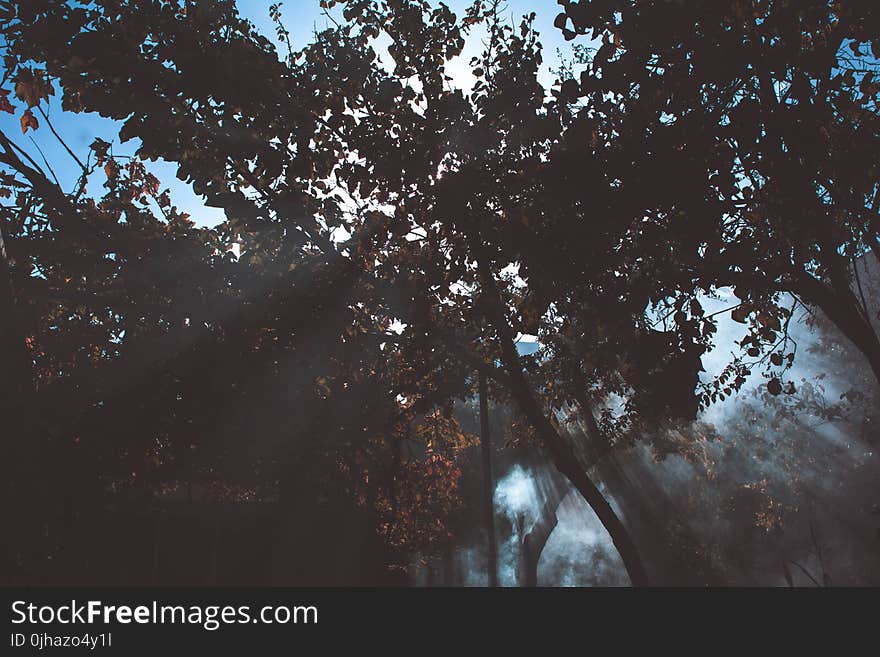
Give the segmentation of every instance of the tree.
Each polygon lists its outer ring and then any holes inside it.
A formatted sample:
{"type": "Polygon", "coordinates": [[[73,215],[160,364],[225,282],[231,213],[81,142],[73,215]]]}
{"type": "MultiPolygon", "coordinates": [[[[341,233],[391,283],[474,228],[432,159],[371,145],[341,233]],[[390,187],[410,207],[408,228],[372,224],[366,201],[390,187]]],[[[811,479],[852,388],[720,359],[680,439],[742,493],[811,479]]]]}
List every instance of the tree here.
{"type": "MultiPolygon", "coordinates": [[[[339,491],[368,522],[367,532],[386,536],[389,544],[447,539],[443,523],[456,505],[457,456],[465,444],[454,422],[442,424],[430,437],[433,453],[423,458],[413,446],[425,437],[410,435],[410,426],[433,408],[433,399],[402,407],[388,391],[417,392],[419,385],[445,401],[449,390],[409,375],[407,364],[382,352],[387,321],[378,322],[362,308],[345,303],[347,294],[367,295],[355,284],[334,302],[324,283],[338,279],[339,265],[305,255],[283,264],[271,257],[285,247],[280,235],[264,234],[245,241],[246,256],[237,260],[229,251],[230,235],[197,228],[175,207],[141,160],[114,156],[110,144],[96,139],[87,158],[68,152],[83,171],[73,190],[68,193],[4,133],[2,207],[4,296],[3,335],[5,390],[16,391],[3,397],[8,443],[4,516],[20,528],[8,547],[4,573],[16,582],[105,575],[107,566],[94,558],[108,547],[90,544],[108,535],[83,530],[84,523],[100,527],[107,503],[142,506],[178,485],[210,487],[217,499],[270,499],[281,494],[285,500],[304,494],[314,501],[321,490],[339,491]],[[429,503],[403,491],[419,485],[436,488],[429,503]],[[96,175],[107,191],[100,199],[87,195],[96,175]],[[430,532],[404,519],[417,515],[430,517],[430,532]],[[289,407],[311,409],[311,414],[287,414],[289,407]]],[[[52,91],[42,72],[8,70],[27,108],[8,106],[13,111],[40,112],[44,129],[54,130],[42,103],[52,91]],[[36,77],[43,80],[35,94],[30,86],[36,77]]],[[[464,371],[446,370],[447,380],[463,379],[464,371]]],[[[408,553],[382,557],[408,559],[408,553]]]]}
{"type": "MultiPolygon", "coordinates": [[[[583,47],[584,72],[564,84],[570,102],[581,101],[568,129],[570,147],[577,152],[598,151],[610,177],[620,189],[640,192],[628,216],[676,248],[672,263],[680,269],[679,296],[733,286],[742,303],[733,311],[734,320],[751,325],[750,335],[742,343],[745,360],[769,353],[774,366],[792,363],[785,332],[791,312],[783,303],[786,293],[821,309],[862,353],[880,378],[880,344],[875,327],[876,310],[868,308],[853,262],[867,252],[877,257],[878,168],[876,158],[878,127],[876,69],[878,16],[873,3],[743,1],[738,2],[685,4],[645,1],[600,3],[566,2],[555,23],[569,40],[589,33],[598,48],[583,47]]],[[[775,375],[767,385],[777,395],[783,388],[775,375]]],[[[737,374],[749,368],[738,362],[737,374]]]]}
{"type": "MultiPolygon", "coordinates": [[[[277,265],[306,258],[329,271],[320,288],[333,291],[340,303],[352,302],[367,285],[376,286],[367,313],[404,320],[409,327],[396,343],[405,345],[407,363],[431,353],[422,364],[438,362],[438,343],[461,342],[462,331],[435,330],[445,322],[440,298],[475,275],[467,270],[473,236],[452,225],[413,241],[406,237],[435,223],[427,205],[435,199],[434,181],[439,168],[448,164],[455,130],[468,124],[453,118],[467,108],[464,95],[445,91],[441,65],[464,45],[455,17],[446,9],[430,10],[423,2],[383,8],[392,20],[383,25],[394,40],[395,71],[391,76],[375,65],[369,41],[379,30],[380,13],[368,5],[353,2],[346,9],[351,26],[318,34],[315,43],[282,63],[267,42],[236,16],[232,4],[95,3],[82,8],[51,2],[28,5],[7,26],[6,33],[20,61],[45,61],[49,75],[59,77],[66,109],[88,109],[126,120],[122,135],[141,139],[140,155],[180,161],[180,174],[228,214],[227,229],[248,248],[275,233],[282,239],[272,258],[277,265]],[[454,240],[459,251],[451,256],[434,238],[454,240]],[[341,225],[351,237],[341,243],[331,237],[341,225]],[[426,343],[412,327],[423,328],[428,322],[430,340],[426,343]],[[61,38],[44,40],[45,28],[61,38]],[[434,288],[430,296],[423,295],[426,285],[434,288]],[[396,204],[393,214],[380,209],[396,204]],[[124,80],[113,71],[129,71],[124,80]],[[420,271],[411,269],[418,256],[420,271]],[[176,62],[171,70],[161,62],[176,62]],[[97,51],[109,53],[95,60],[97,51]]],[[[578,476],[614,533],[626,532],[560,441],[515,362],[508,360],[505,366],[514,375],[520,400],[569,461],[567,468],[578,476]]],[[[473,315],[469,295],[457,295],[465,305],[454,310],[473,315]]],[[[448,367],[433,373],[452,384],[456,376],[448,367]]],[[[431,389],[444,391],[447,385],[434,380],[431,389]]],[[[475,324],[488,325],[480,311],[475,324]]],[[[500,343],[509,348],[509,336],[504,333],[500,343]]],[[[470,134],[484,133],[485,122],[470,134]]],[[[486,292],[491,307],[495,292],[486,292]]],[[[525,50],[535,50],[533,37],[525,50]]],[[[475,12],[466,24],[480,19],[475,12]]]]}
{"type": "MultiPolygon", "coordinates": [[[[342,18],[299,51],[292,48],[277,5],[272,12],[286,55],[239,17],[232,1],[98,0],[78,5],[54,0],[2,6],[7,72],[24,104],[22,130],[33,130],[55,83],[63,89],[62,107],[122,120],[121,139],[138,139],[138,159],[123,167],[102,142],[93,146],[94,161],[104,167],[110,194],[94,210],[79,190],[65,195],[6,138],[1,160],[36,199],[37,218],[50,221],[49,239],[73,250],[45,255],[20,235],[6,240],[36,261],[57,258],[62,273],[72,269],[68,254],[89,251],[88,267],[108,253],[124,254],[102,278],[86,277],[88,295],[103,284],[140,300],[133,308],[108,303],[93,346],[114,350],[113,367],[83,368],[85,378],[66,405],[77,418],[88,407],[94,428],[118,380],[136,381],[114,397],[112,417],[146,417],[169,406],[177,410],[158,424],[174,458],[162,459],[164,472],[203,473],[227,481],[256,482],[254,451],[273,464],[284,504],[293,504],[312,474],[329,490],[338,479],[394,545],[415,544],[425,529],[426,509],[454,510],[455,455],[461,434],[450,421],[452,401],[473,393],[476,371],[516,405],[545,449],[607,527],[635,585],[648,583],[648,572],[629,532],[588,474],[588,467],[615,445],[648,438],[663,446],[662,428],[739,389],[754,366],[770,361],[768,392],[782,393],[781,373],[792,364],[784,293],[822,308],[880,371],[880,347],[850,261],[863,252],[876,252],[876,88],[867,72],[849,74],[837,51],[844,42],[865,66],[864,43],[873,38],[874,11],[761,2],[673,9],[659,2],[566,3],[556,25],[572,38],[592,28],[604,41],[577,80],[573,72],[549,92],[537,81],[543,53],[530,14],[516,27],[502,21],[497,3],[477,3],[461,17],[423,0],[327,2],[342,18]],[[701,356],[715,345],[716,322],[700,299],[730,284],[742,301],[732,316],[750,327],[743,350],[713,382],[700,381],[701,356]],[[178,175],[228,217],[215,231],[196,231],[174,212],[140,161],[160,157],[178,164],[178,175]],[[476,24],[488,30],[484,52],[470,63],[478,83],[467,93],[452,86],[446,71],[476,24]],[[403,512],[399,504],[417,487],[433,485],[412,474],[412,468],[443,474],[429,505],[403,512]],[[143,271],[126,240],[139,230],[156,233],[153,263],[143,271]],[[519,333],[538,334],[544,346],[538,355],[519,356],[514,340],[519,333]],[[585,442],[560,429],[560,418],[574,409],[584,421],[585,442]],[[443,427],[415,452],[405,447],[420,427],[443,427]],[[188,431],[211,437],[193,458],[188,431]],[[184,279],[159,265],[163,258],[194,272],[184,279]],[[136,203],[152,197],[165,217],[157,219],[136,203]],[[120,227],[94,244],[108,213],[120,227]],[[376,52],[379,35],[390,43],[387,60],[376,52]],[[91,213],[97,230],[85,231],[78,217],[91,213]],[[805,135],[828,133],[821,150],[805,135]],[[284,405],[310,411],[290,417],[284,405]],[[245,426],[264,437],[247,441],[245,426]],[[243,257],[226,255],[236,243],[243,257]]],[[[3,325],[13,357],[24,363],[21,331],[14,321],[3,325]]],[[[8,207],[5,226],[33,209],[17,201],[8,207]]],[[[13,298],[34,281],[24,268],[13,282],[13,298]]],[[[143,445],[155,437],[157,422],[143,422],[143,445]]],[[[84,184],[96,164],[82,164],[84,184]]]]}

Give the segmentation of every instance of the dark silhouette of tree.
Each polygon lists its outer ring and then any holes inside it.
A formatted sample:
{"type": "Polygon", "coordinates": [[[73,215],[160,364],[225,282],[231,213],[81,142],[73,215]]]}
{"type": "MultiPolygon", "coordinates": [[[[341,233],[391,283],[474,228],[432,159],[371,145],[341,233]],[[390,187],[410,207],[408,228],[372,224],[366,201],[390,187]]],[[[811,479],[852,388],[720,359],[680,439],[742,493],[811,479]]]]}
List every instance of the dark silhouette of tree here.
{"type": "MultiPolygon", "coordinates": [[[[119,138],[139,140],[136,157],[124,160],[98,139],[85,158],[64,146],[83,176],[69,192],[7,135],[0,135],[3,257],[0,261],[5,414],[22,436],[14,462],[53,467],[32,478],[8,473],[19,494],[53,505],[61,489],[91,490],[59,523],[70,527],[111,485],[146,503],[171,482],[200,482],[228,497],[244,489],[254,498],[276,499],[279,559],[299,541],[299,527],[331,509],[385,539],[381,560],[401,562],[450,538],[444,519],[457,513],[458,458],[471,441],[454,420],[453,407],[487,379],[496,398],[512,401],[539,444],[596,513],[609,533],[635,586],[650,578],[630,532],[587,472],[615,446],[646,438],[663,450],[663,428],[738,390],[754,367],[766,366],[769,394],[795,391],[780,379],[795,357],[788,338],[789,299],[819,307],[863,353],[880,379],[880,343],[852,261],[877,247],[876,92],[866,43],[876,50],[876,12],[867,4],[743,2],[689,6],[660,2],[565,3],[556,24],[569,39],[592,30],[600,50],[581,49],[583,72],[547,91],[537,78],[543,57],[532,13],[515,26],[503,21],[498,3],[477,2],[462,16],[422,0],[325,2],[342,18],[295,51],[277,4],[271,10],[282,52],[238,15],[234,2],[128,0],[0,2],[6,58],[1,109],[18,114],[22,130],[54,130],[47,108],[57,85],[63,110],[95,112],[123,122],[119,138]],[[730,285],[741,301],[731,316],[750,327],[742,351],[714,381],[701,382],[702,356],[715,345],[716,321],[700,300],[730,285]],[[143,164],[158,157],[177,164],[178,176],[227,218],[214,230],[196,229],[143,164]],[[452,85],[446,68],[478,24],[488,31],[483,52],[470,63],[477,83],[468,93],[452,85]],[[519,333],[539,335],[543,348],[530,356],[516,352],[519,333]],[[562,430],[566,414],[582,420],[582,434],[562,430]],[[106,194],[94,199],[86,189],[102,174],[106,194]],[[390,43],[380,63],[375,41],[380,35],[390,43]],[[126,427],[120,439],[105,428],[126,427]]],[[[345,543],[327,520],[308,555],[318,561],[324,544],[345,543]]],[[[278,579],[302,581],[302,572],[278,574],[278,579]]]]}
{"type": "Polygon", "coordinates": [[[517,578],[519,585],[525,587],[536,587],[538,579],[538,566],[541,554],[554,529],[559,522],[555,511],[559,501],[555,499],[555,504],[549,500],[545,500],[538,518],[530,528],[526,528],[524,515],[520,514],[517,519],[517,535],[520,552],[518,561],[517,578]]]}
{"type": "MultiPolygon", "coordinates": [[[[786,293],[821,310],[859,348],[880,378],[880,343],[874,323],[877,309],[868,308],[853,261],[866,253],[880,256],[877,239],[878,186],[876,154],[878,134],[877,37],[880,18],[873,3],[741,1],[726,3],[674,3],[649,1],[594,2],[566,2],[555,23],[569,40],[588,34],[597,48],[582,47],[585,68],[578,79],[566,80],[561,91],[571,106],[570,147],[583,158],[598,154],[608,177],[634,204],[626,210],[626,220],[643,222],[642,233],[669,245],[670,262],[679,272],[676,286],[667,292],[684,302],[691,293],[732,285],[741,303],[733,312],[734,320],[751,325],[750,335],[742,343],[744,361],[768,354],[775,368],[792,362],[786,331],[790,310],[783,303],[786,293]]],[[[748,363],[736,362],[728,379],[708,394],[735,387],[748,363]]],[[[783,389],[775,375],[767,387],[775,395],[783,389]]],[[[643,267],[664,267],[654,259],[643,267]]]]}
{"type": "MultiPolygon", "coordinates": [[[[436,184],[441,169],[449,169],[451,185],[464,180],[471,166],[484,166],[470,138],[501,140],[478,114],[481,103],[498,111],[507,106],[483,94],[470,109],[463,93],[447,91],[441,65],[463,47],[461,28],[452,12],[413,2],[385,9],[388,20],[374,7],[354,2],[345,8],[351,24],[318,34],[314,43],[284,63],[269,44],[236,15],[233,4],[96,3],[80,9],[52,2],[27,5],[7,24],[6,35],[21,61],[45,61],[47,73],[63,85],[65,109],[90,109],[125,121],[121,136],[141,139],[140,157],[160,157],[180,163],[179,175],[228,213],[224,231],[282,273],[261,295],[278,298],[289,322],[295,318],[288,294],[326,294],[307,309],[324,331],[335,304],[348,319],[353,304],[367,304],[362,312],[382,324],[394,317],[408,325],[399,338],[386,337],[384,359],[394,358],[391,347],[430,380],[419,385],[422,400],[441,400],[464,385],[460,370],[449,366],[448,345],[486,344],[498,339],[503,352],[513,345],[490,277],[468,267],[474,254],[474,230],[435,204],[447,187],[436,184]],[[369,41],[381,28],[392,37],[396,70],[389,74],[375,64],[369,41]],[[453,292],[459,286],[489,284],[484,309],[474,307],[472,295],[453,292]],[[289,287],[281,282],[307,270],[308,284],[289,287]],[[341,226],[350,237],[340,241],[332,237],[341,226]],[[44,40],[44,29],[59,38],[44,40]]],[[[507,358],[505,366],[521,404],[556,450],[616,536],[626,532],[549,422],[517,362],[507,358]]],[[[514,40],[499,62],[508,74],[530,57],[525,73],[534,78],[539,58],[535,35],[514,40]]],[[[467,347],[457,358],[460,367],[487,366],[480,353],[467,347]]],[[[532,80],[531,103],[518,120],[541,106],[540,87],[532,80]]],[[[495,17],[492,24],[494,51],[508,36],[495,17]]],[[[618,539],[633,563],[639,563],[626,536],[618,539]]],[[[499,271],[503,263],[484,259],[482,266],[499,271]]],[[[469,212],[480,224],[489,208],[469,212]]],[[[270,303],[263,301],[255,312],[265,318],[270,303]]],[[[475,13],[465,18],[464,26],[485,18],[475,13]]],[[[496,86],[502,94],[515,89],[512,84],[496,86]]],[[[420,397],[402,390],[393,391],[411,400],[420,397]]],[[[16,78],[23,65],[11,64],[16,78]]]]}

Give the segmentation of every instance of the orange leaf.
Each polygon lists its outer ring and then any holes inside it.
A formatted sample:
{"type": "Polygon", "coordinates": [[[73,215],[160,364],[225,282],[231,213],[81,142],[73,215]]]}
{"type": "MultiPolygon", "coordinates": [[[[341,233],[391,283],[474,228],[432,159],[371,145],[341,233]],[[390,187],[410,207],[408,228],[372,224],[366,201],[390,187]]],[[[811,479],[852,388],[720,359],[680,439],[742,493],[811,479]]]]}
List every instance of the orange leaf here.
{"type": "Polygon", "coordinates": [[[34,71],[30,69],[23,69],[18,72],[16,79],[15,91],[17,97],[26,102],[29,108],[36,106],[43,100],[54,94],[54,90],[51,84],[46,79],[44,71],[34,71]]]}
{"type": "Polygon", "coordinates": [[[38,122],[36,118],[33,114],[30,109],[25,111],[20,120],[22,132],[22,135],[26,133],[29,127],[32,129],[36,130],[39,126],[38,122]]]}
{"type": "Polygon", "coordinates": [[[119,167],[115,160],[109,159],[104,167],[105,174],[110,181],[114,180],[118,177],[119,173],[119,167]]]}
{"type": "Polygon", "coordinates": [[[8,99],[9,91],[0,89],[0,110],[10,113],[14,113],[14,109],[8,99]]]}

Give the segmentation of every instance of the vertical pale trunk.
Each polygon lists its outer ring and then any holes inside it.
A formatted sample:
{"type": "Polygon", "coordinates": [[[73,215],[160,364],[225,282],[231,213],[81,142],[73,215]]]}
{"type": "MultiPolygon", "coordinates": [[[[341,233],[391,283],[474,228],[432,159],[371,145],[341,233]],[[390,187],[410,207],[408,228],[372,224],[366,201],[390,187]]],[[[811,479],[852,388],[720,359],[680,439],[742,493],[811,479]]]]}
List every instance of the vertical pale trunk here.
{"type": "Polygon", "coordinates": [[[488,559],[487,563],[488,577],[488,587],[498,587],[497,564],[497,542],[495,529],[494,506],[493,496],[494,492],[491,455],[491,440],[488,413],[487,384],[484,372],[478,372],[482,463],[483,473],[483,488],[486,511],[486,523],[488,539],[488,559]]]}

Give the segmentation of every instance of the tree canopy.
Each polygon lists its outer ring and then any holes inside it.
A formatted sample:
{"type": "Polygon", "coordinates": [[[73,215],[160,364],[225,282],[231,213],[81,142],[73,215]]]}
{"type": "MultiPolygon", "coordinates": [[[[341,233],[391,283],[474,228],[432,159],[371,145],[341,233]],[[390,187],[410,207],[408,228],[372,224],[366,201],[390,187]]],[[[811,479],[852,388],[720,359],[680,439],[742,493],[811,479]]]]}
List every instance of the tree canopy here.
{"type": "Polygon", "coordinates": [[[683,3],[643,0],[564,2],[555,26],[578,45],[550,88],[540,81],[544,55],[532,14],[510,23],[496,2],[476,2],[462,15],[428,0],[347,0],[323,2],[334,24],[297,49],[275,4],[275,42],[240,17],[232,0],[30,0],[0,3],[5,59],[0,109],[20,117],[21,132],[54,130],[51,111],[92,112],[122,122],[119,140],[137,140],[135,157],[114,156],[113,145],[97,138],[88,153],[67,152],[81,174],[73,190],[61,188],[49,162],[39,163],[9,135],[0,133],[2,262],[0,338],[4,368],[2,398],[10,452],[6,499],[33,498],[31,531],[9,549],[8,568],[32,573],[108,489],[148,494],[177,482],[204,482],[223,496],[282,499],[328,499],[375,529],[388,551],[403,560],[449,537],[445,520],[456,513],[461,452],[475,440],[454,419],[453,405],[474,395],[477,371],[489,379],[494,398],[512,403],[527,433],[592,507],[617,546],[633,585],[650,579],[632,536],[588,474],[589,466],[618,444],[662,440],[662,426],[685,420],[740,388],[755,369],[765,375],[770,396],[796,392],[786,373],[796,356],[787,331],[795,305],[819,308],[860,351],[880,379],[880,338],[854,262],[880,256],[877,82],[880,16],[872,3],[752,1],[683,3]],[[177,175],[227,217],[216,229],[198,228],[148,168],[159,158],[176,164],[177,175]],[[701,358],[715,347],[721,313],[748,327],[725,370],[705,375],[701,358]],[[449,71],[470,38],[483,38],[482,52],[468,63],[476,84],[460,89],[449,71]],[[706,312],[707,299],[731,286],[741,303],[722,312],[706,312]],[[560,424],[572,408],[585,421],[586,436],[576,441],[560,424]],[[540,350],[520,356],[515,342],[521,334],[538,335],[540,350]],[[66,506],[57,500],[65,488],[89,492],[66,506]]]}

